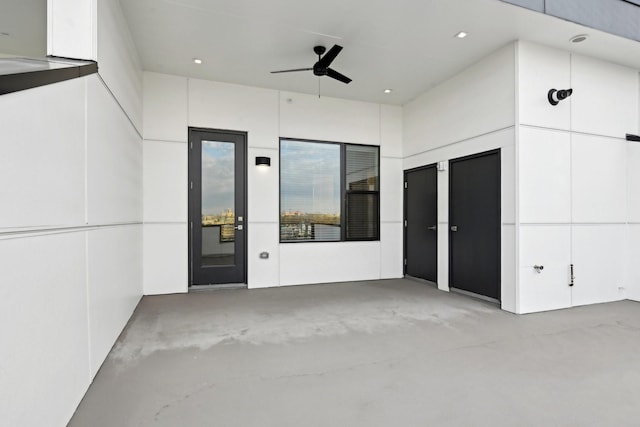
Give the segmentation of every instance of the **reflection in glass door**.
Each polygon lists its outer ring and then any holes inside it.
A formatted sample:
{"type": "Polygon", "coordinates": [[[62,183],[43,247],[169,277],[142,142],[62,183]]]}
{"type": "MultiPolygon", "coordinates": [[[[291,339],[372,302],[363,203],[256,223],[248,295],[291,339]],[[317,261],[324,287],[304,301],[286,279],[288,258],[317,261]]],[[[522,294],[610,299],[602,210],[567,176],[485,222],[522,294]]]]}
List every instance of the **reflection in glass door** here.
{"type": "Polygon", "coordinates": [[[201,180],[201,209],[202,243],[201,252],[203,265],[234,265],[235,250],[235,144],[231,142],[201,140],[202,165],[201,180]]]}
{"type": "Polygon", "coordinates": [[[189,160],[190,178],[190,284],[197,285],[236,283],[245,283],[246,258],[245,249],[246,245],[245,184],[245,166],[246,134],[236,132],[190,129],[190,156],[189,160]]]}

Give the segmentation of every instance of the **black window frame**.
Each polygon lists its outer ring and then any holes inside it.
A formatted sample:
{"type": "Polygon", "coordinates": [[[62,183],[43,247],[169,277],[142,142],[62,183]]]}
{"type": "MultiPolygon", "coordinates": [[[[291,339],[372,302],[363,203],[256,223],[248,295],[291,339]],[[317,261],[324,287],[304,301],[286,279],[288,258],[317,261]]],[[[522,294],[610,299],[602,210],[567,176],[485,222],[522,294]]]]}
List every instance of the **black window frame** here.
{"type": "Polygon", "coordinates": [[[350,242],[373,241],[380,241],[380,199],[381,179],[380,146],[371,144],[360,144],[352,143],[309,139],[290,137],[280,137],[278,150],[279,160],[279,194],[278,233],[280,243],[327,243],[350,242]],[[283,240],[281,230],[282,224],[281,220],[282,216],[282,141],[292,141],[314,143],[332,144],[340,146],[340,240],[283,240]],[[355,146],[372,147],[377,150],[377,165],[378,169],[377,182],[377,190],[347,190],[346,163],[346,154],[347,146],[355,146]],[[347,202],[348,194],[372,194],[377,195],[375,213],[377,220],[375,223],[375,237],[369,238],[347,238],[347,202]]]}

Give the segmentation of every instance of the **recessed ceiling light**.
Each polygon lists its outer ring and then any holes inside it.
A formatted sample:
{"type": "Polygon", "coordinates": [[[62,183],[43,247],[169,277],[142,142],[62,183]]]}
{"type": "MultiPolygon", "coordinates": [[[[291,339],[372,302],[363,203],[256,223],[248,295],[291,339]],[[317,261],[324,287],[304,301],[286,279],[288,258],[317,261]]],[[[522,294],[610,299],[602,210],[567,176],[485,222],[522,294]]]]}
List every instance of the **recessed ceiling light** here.
{"type": "Polygon", "coordinates": [[[462,39],[466,37],[469,34],[463,31],[461,31],[454,36],[457,38],[459,38],[462,39]]]}
{"type": "Polygon", "coordinates": [[[199,65],[202,64],[203,61],[202,60],[198,58],[194,58],[193,61],[194,63],[199,65]]]}
{"type": "Polygon", "coordinates": [[[580,43],[584,41],[588,38],[588,35],[584,34],[580,34],[582,35],[577,35],[571,38],[570,41],[573,43],[580,43]]]}
{"type": "Polygon", "coordinates": [[[384,89],[384,93],[388,94],[392,92],[394,90],[390,89],[384,89]]]}

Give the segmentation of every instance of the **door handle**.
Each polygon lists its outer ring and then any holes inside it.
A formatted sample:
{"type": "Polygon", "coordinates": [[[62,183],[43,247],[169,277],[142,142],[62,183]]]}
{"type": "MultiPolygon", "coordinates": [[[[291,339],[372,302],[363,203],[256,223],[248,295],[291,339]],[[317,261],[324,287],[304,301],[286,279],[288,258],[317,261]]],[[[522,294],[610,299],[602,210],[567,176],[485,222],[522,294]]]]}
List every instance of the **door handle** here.
{"type": "Polygon", "coordinates": [[[239,230],[239,231],[243,230],[243,225],[238,225],[234,227],[235,230],[239,230]]]}
{"type": "Polygon", "coordinates": [[[427,227],[428,230],[435,231],[437,230],[437,225],[435,225],[427,227]]]}
{"type": "Polygon", "coordinates": [[[450,229],[452,232],[456,232],[458,231],[458,227],[455,225],[454,225],[450,227],[450,229]]]}

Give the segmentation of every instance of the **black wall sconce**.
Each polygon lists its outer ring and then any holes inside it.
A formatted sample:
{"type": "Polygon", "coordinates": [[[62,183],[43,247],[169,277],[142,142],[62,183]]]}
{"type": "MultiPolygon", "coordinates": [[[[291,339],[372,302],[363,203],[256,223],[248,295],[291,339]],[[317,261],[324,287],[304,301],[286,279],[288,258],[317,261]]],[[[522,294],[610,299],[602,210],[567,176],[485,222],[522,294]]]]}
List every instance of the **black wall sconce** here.
{"type": "Polygon", "coordinates": [[[548,100],[550,104],[554,106],[556,105],[561,101],[567,98],[572,95],[573,90],[571,89],[562,90],[550,89],[548,93],[548,100]]]}
{"type": "Polygon", "coordinates": [[[271,161],[270,157],[261,156],[257,156],[255,159],[255,162],[256,166],[261,166],[270,167],[271,163],[271,161]]]}

